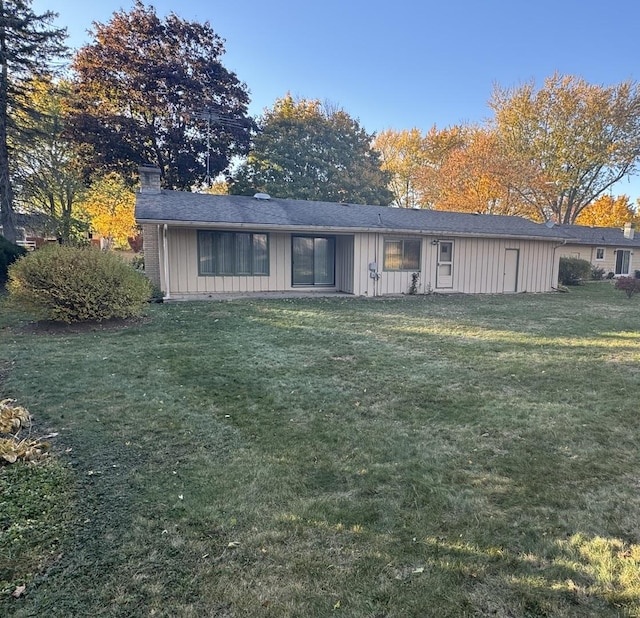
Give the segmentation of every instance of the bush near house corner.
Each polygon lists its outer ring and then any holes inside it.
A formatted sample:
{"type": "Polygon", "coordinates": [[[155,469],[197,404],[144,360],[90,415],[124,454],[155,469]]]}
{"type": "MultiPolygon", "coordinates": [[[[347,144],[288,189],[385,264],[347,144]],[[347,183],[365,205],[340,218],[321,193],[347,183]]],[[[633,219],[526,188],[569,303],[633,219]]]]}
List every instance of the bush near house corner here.
{"type": "Polygon", "coordinates": [[[151,295],[151,284],[145,277],[116,255],[95,249],[53,245],[32,253],[12,265],[9,269],[9,281],[7,286],[12,304],[41,319],[65,322],[100,321],[116,318],[128,318],[140,315],[151,295]]]}
{"type": "Polygon", "coordinates": [[[10,242],[0,235],[0,286],[2,286],[6,283],[8,275],[8,267],[20,257],[24,256],[27,252],[24,248],[10,242]]]}
{"type": "Polygon", "coordinates": [[[636,293],[640,293],[640,278],[628,276],[629,277],[620,277],[616,280],[614,285],[615,289],[624,291],[629,299],[636,293]]]}
{"type": "Polygon", "coordinates": [[[559,265],[559,280],[560,284],[568,286],[573,285],[580,285],[585,281],[591,278],[592,265],[589,261],[571,257],[561,257],[559,265]]]}

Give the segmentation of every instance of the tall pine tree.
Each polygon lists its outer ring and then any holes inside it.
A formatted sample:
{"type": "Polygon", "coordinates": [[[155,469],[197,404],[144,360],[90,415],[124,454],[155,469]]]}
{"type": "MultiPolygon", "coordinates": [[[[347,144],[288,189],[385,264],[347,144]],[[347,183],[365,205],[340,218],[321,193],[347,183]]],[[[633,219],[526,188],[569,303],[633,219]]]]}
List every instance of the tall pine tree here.
{"type": "Polygon", "coordinates": [[[49,11],[39,14],[34,13],[31,7],[31,0],[0,0],[0,224],[7,239],[14,242],[17,237],[13,202],[14,194],[11,179],[11,163],[12,147],[19,144],[25,133],[14,120],[17,111],[27,115],[37,113],[28,105],[29,98],[26,94],[30,87],[32,78],[48,72],[50,59],[62,55],[65,51],[64,41],[66,36],[66,30],[54,27],[53,21],[57,15],[49,11]]]}

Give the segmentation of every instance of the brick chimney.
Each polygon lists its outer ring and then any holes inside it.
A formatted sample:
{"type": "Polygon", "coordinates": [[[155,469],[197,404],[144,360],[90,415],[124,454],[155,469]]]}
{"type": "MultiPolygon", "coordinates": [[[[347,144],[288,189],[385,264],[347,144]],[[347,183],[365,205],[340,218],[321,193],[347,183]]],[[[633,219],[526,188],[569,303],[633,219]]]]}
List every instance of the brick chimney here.
{"type": "Polygon", "coordinates": [[[142,193],[160,193],[161,191],[160,181],[161,175],[161,170],[156,166],[149,164],[139,165],[140,191],[142,193]]]}
{"type": "Polygon", "coordinates": [[[632,223],[628,222],[624,224],[623,232],[624,238],[632,240],[633,238],[634,240],[634,227],[632,223]]]}

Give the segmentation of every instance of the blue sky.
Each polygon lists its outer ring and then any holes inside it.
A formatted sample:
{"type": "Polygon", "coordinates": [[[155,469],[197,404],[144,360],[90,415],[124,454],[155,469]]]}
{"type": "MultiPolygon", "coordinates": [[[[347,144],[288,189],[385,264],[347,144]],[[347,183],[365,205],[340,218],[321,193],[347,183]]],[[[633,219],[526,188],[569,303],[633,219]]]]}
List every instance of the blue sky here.
{"type": "MultiPolygon", "coordinates": [[[[640,4],[637,0],[596,1],[592,0],[397,0],[383,3],[378,0],[327,0],[320,2],[247,0],[240,2],[214,0],[158,1],[152,3],[161,17],[172,11],[185,19],[207,21],[227,43],[223,64],[246,83],[251,93],[250,114],[257,115],[285,94],[330,101],[342,107],[369,132],[392,129],[443,127],[468,122],[481,122],[492,115],[487,105],[494,85],[515,86],[533,79],[538,85],[555,71],[580,76],[592,83],[607,85],[640,78],[638,43],[640,4]]],[[[34,10],[52,10],[60,14],[57,23],[68,28],[70,47],[77,47],[90,40],[86,32],[94,21],[107,22],[115,10],[132,8],[132,0],[34,0],[34,10]]],[[[640,197],[640,175],[615,187],[614,194],[626,193],[634,200],[640,197]]]]}

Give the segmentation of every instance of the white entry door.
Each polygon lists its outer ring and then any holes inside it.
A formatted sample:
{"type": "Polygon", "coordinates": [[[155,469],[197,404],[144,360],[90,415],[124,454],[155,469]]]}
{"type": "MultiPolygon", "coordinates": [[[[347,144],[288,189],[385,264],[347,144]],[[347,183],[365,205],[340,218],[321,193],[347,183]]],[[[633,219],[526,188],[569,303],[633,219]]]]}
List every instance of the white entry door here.
{"type": "Polygon", "coordinates": [[[453,241],[438,241],[437,250],[436,281],[436,289],[453,288],[453,241]]]}
{"type": "Polygon", "coordinates": [[[519,249],[505,249],[505,263],[503,277],[503,291],[506,293],[513,292],[517,292],[518,284],[519,249]]]}

